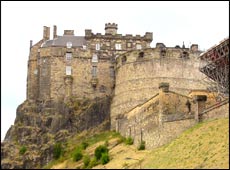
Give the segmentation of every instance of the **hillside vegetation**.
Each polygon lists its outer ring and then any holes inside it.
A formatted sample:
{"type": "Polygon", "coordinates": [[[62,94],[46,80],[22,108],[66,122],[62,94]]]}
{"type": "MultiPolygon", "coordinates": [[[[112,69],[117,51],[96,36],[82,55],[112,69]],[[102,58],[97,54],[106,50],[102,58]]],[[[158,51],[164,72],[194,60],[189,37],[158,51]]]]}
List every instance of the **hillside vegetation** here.
{"type": "Polygon", "coordinates": [[[143,162],[145,168],[213,168],[211,169],[220,168],[229,168],[229,119],[220,119],[198,124],[184,132],[180,137],[173,141],[169,144],[162,147],[154,150],[149,154],[147,159],[143,162]]]}
{"type": "Polygon", "coordinates": [[[65,168],[71,169],[82,168],[108,169],[113,168],[126,169],[137,168],[135,169],[144,168],[149,168],[153,169],[162,168],[229,168],[229,119],[220,119],[216,120],[200,123],[191,128],[186,131],[179,137],[170,143],[154,150],[138,150],[137,146],[125,144],[125,138],[121,137],[118,133],[112,132],[106,132],[95,135],[91,135],[85,132],[72,138],[68,143],[64,145],[64,154],[57,160],[52,162],[44,168],[60,169],[65,168]],[[100,145],[106,145],[109,150],[109,157],[110,161],[104,165],[99,162],[95,164],[94,155],[94,150],[100,145]],[[74,161],[72,156],[75,149],[83,143],[81,142],[90,144],[85,150],[82,150],[82,159],[78,161],[74,161]],[[84,167],[84,157],[88,157],[89,165],[93,166],[84,167]]]}

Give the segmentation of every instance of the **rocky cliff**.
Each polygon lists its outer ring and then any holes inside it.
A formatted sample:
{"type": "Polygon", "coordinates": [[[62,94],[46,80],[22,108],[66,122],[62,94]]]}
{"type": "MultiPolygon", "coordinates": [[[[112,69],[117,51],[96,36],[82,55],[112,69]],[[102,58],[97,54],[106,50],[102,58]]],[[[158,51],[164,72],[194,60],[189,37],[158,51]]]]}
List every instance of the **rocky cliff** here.
{"type": "Polygon", "coordinates": [[[51,101],[42,102],[34,101],[26,101],[17,107],[17,115],[13,126],[11,126],[6,135],[4,140],[1,144],[1,168],[7,169],[10,168],[39,168],[45,165],[53,159],[53,148],[56,142],[65,142],[68,138],[77,133],[100,126],[100,130],[108,130],[110,125],[110,115],[109,111],[111,99],[109,97],[101,98],[97,98],[93,100],[87,99],[80,99],[72,97],[67,100],[51,101]]]}

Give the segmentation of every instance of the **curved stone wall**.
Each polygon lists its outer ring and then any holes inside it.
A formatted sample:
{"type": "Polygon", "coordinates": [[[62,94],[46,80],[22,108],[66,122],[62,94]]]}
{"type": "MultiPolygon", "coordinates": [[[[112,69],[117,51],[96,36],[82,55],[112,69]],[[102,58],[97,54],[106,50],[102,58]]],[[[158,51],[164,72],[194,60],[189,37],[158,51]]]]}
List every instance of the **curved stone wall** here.
{"type": "Polygon", "coordinates": [[[184,51],[182,49],[178,49],[172,48],[167,49],[164,56],[160,53],[160,49],[157,48],[153,49],[147,49],[143,51],[140,50],[128,52],[116,58],[116,79],[115,90],[113,100],[111,106],[111,128],[114,129],[115,127],[115,121],[116,117],[120,114],[124,114],[139,104],[142,104],[158,92],[158,86],[160,82],[169,82],[170,90],[179,93],[186,95],[193,89],[206,89],[206,85],[201,82],[201,80],[206,77],[198,70],[199,64],[198,57],[199,53],[194,53],[187,51],[188,56],[184,58],[185,57],[180,58],[184,51]]]}

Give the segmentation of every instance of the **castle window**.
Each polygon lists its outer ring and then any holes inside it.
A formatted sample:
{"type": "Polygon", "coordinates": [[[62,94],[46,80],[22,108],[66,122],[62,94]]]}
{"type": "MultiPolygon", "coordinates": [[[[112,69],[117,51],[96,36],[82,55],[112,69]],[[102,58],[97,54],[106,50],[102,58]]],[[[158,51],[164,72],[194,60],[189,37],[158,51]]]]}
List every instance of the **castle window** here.
{"type": "Polygon", "coordinates": [[[34,72],[35,75],[37,75],[38,71],[38,69],[35,69],[34,72]]]}
{"type": "Polygon", "coordinates": [[[72,53],[66,53],[66,61],[70,61],[72,58],[72,53]]]}
{"type": "Polygon", "coordinates": [[[132,47],[132,43],[130,42],[128,42],[126,46],[128,47],[126,48],[131,48],[132,47]]]}
{"type": "Polygon", "coordinates": [[[136,49],[139,49],[137,50],[141,49],[142,49],[142,48],[141,44],[136,44],[136,49]]]}
{"type": "Polygon", "coordinates": [[[93,66],[92,69],[92,75],[93,77],[97,77],[97,66],[93,66]]]}
{"type": "Polygon", "coordinates": [[[72,46],[72,42],[67,42],[66,44],[67,48],[71,48],[72,46]]]}
{"type": "Polygon", "coordinates": [[[116,44],[115,45],[115,49],[117,50],[121,50],[121,45],[122,44],[118,43],[116,44]]]}
{"type": "Polygon", "coordinates": [[[94,55],[93,53],[92,62],[98,62],[98,57],[95,53],[94,55]]]}
{"type": "Polygon", "coordinates": [[[140,52],[138,58],[140,59],[144,58],[144,52],[140,52]]]}
{"type": "Polygon", "coordinates": [[[100,44],[98,42],[96,45],[96,50],[100,50],[100,44]]]}
{"type": "Polygon", "coordinates": [[[87,49],[86,45],[82,45],[83,49],[86,50],[87,49]]]}
{"type": "Polygon", "coordinates": [[[128,57],[124,56],[122,58],[122,64],[125,64],[127,60],[127,58],[128,57]]]}
{"type": "Polygon", "coordinates": [[[115,77],[115,73],[114,66],[110,66],[110,77],[114,78],[115,77]]]}
{"type": "Polygon", "coordinates": [[[183,58],[188,59],[189,57],[189,53],[185,51],[181,54],[180,58],[183,58]]]}
{"type": "Polygon", "coordinates": [[[66,75],[71,75],[71,66],[66,66],[66,75]]]}

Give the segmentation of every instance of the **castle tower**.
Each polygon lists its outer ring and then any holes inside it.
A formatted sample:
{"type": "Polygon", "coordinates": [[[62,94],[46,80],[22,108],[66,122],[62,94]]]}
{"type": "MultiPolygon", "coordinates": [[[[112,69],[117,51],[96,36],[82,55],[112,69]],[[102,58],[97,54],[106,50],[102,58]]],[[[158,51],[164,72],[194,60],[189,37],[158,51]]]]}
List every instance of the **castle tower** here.
{"type": "Polygon", "coordinates": [[[112,23],[108,23],[106,24],[105,25],[105,34],[109,34],[116,35],[117,34],[117,30],[118,28],[117,27],[118,25],[114,23],[110,24],[112,23]]]}

